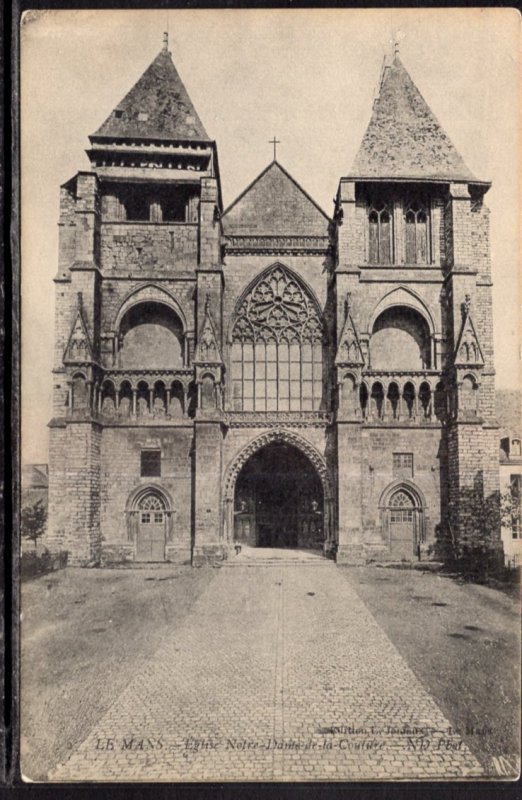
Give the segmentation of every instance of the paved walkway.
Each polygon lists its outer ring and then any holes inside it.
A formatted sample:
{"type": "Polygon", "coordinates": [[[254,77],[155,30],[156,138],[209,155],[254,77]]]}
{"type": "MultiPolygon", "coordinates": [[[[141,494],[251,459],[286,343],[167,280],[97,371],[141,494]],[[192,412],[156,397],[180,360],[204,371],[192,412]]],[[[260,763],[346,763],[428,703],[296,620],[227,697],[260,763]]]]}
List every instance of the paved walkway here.
{"type": "Polygon", "coordinates": [[[68,761],[53,771],[49,779],[59,781],[201,781],[454,779],[482,775],[481,767],[394,647],[349,583],[349,574],[324,559],[315,565],[247,566],[221,570],[197,603],[184,625],[169,636],[119,697],[68,761]]]}

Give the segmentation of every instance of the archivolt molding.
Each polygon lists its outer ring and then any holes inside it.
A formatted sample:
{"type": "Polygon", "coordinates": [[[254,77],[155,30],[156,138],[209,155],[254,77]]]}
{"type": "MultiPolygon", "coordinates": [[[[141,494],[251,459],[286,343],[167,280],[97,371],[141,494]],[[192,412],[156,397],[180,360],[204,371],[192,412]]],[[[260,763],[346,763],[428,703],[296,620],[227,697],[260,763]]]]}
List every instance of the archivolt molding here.
{"type": "Polygon", "coordinates": [[[173,504],[171,496],[163,487],[156,484],[147,484],[149,485],[137,487],[129,496],[126,505],[126,513],[137,513],[139,510],[139,503],[143,496],[149,494],[155,494],[162,498],[165,505],[165,514],[171,514],[173,510],[173,504]]]}
{"type": "Polygon", "coordinates": [[[390,501],[394,493],[403,488],[407,493],[411,495],[415,503],[416,507],[425,512],[427,505],[424,495],[417,485],[412,481],[405,478],[395,480],[384,489],[379,500],[379,508],[384,509],[389,507],[390,501]]]}
{"type": "Polygon", "coordinates": [[[284,442],[294,446],[307,456],[317,471],[322,482],[325,502],[333,497],[330,479],[325,460],[313,445],[293,432],[283,429],[267,431],[246,445],[232,461],[227,469],[224,483],[225,491],[225,500],[233,501],[235,485],[239,473],[250,457],[263,447],[274,442],[284,442]]]}
{"type": "Polygon", "coordinates": [[[416,310],[427,322],[432,336],[435,335],[435,326],[432,315],[424,301],[415,293],[405,286],[400,286],[393,289],[380,299],[374,308],[367,322],[367,332],[371,335],[375,322],[382,312],[391,307],[398,306],[407,307],[416,310]]]}
{"type": "Polygon", "coordinates": [[[125,298],[120,306],[113,325],[113,330],[117,332],[124,316],[131,307],[143,302],[157,302],[166,305],[174,311],[181,321],[183,328],[183,333],[186,333],[188,327],[186,317],[178,301],[169,291],[162,287],[155,284],[145,284],[132,290],[125,298]]]}

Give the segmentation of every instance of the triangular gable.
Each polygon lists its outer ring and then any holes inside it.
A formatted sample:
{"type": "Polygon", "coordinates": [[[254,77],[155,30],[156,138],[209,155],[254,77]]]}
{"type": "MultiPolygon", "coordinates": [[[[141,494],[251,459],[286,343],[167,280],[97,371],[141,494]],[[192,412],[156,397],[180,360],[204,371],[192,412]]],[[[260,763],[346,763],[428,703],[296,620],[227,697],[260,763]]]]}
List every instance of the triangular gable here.
{"type": "Polygon", "coordinates": [[[210,299],[208,295],[205,302],[204,317],[197,343],[194,361],[195,364],[210,364],[214,365],[223,363],[219,345],[210,311],[210,299]]]}
{"type": "Polygon", "coordinates": [[[78,293],[78,302],[77,311],[63,358],[64,363],[85,363],[93,360],[93,352],[85,321],[83,316],[82,299],[81,293],[78,293]]]}
{"type": "Polygon", "coordinates": [[[336,365],[341,366],[361,366],[365,363],[356,329],[351,313],[351,305],[350,294],[348,294],[345,303],[345,319],[341,335],[339,340],[339,344],[335,361],[336,365]]]}
{"type": "Polygon", "coordinates": [[[350,173],[351,178],[367,178],[394,179],[403,178],[477,182],[417,88],[399,58],[395,56],[391,64],[384,66],[378,95],[374,102],[371,118],[350,173]]]}
{"type": "Polygon", "coordinates": [[[91,138],[102,137],[118,137],[208,141],[208,136],[172,60],[170,52],[163,49],[124,98],[91,138]]]}
{"type": "Polygon", "coordinates": [[[328,232],[329,218],[318,205],[277,161],[273,161],[239,196],[225,211],[222,216],[225,235],[308,236],[326,236],[328,232]]]}
{"type": "Polygon", "coordinates": [[[455,351],[454,362],[455,366],[481,366],[485,363],[470,312],[470,302],[468,296],[463,306],[463,320],[461,330],[455,351]]]}

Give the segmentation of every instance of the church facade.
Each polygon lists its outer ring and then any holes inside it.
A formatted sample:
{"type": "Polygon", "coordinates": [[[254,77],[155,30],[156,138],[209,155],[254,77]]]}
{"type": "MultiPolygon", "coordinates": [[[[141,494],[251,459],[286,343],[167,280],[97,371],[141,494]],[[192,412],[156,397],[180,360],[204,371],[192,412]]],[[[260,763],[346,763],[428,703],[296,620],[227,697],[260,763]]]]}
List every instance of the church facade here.
{"type": "Polygon", "coordinates": [[[479,552],[486,558],[500,558],[498,427],[495,421],[490,259],[485,195],[490,184],[474,178],[426,103],[397,55],[385,61],[368,127],[351,171],[340,180],[331,217],[326,214],[275,158],[228,208],[223,208],[217,146],[208,136],[180,78],[166,46],[90,140],[90,168],[61,186],[59,268],[55,279],[56,297],[53,417],[50,424],[48,548],[69,552],[69,563],[83,565],[139,561],[205,564],[233,557],[234,546],[312,548],[341,563],[460,557],[479,552]]]}

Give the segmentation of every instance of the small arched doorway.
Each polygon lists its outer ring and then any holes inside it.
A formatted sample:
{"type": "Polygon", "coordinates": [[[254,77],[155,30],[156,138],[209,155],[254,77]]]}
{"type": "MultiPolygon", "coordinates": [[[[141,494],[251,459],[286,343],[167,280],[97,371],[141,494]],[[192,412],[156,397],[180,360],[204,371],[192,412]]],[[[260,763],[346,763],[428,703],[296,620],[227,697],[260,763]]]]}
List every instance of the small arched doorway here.
{"type": "Polygon", "coordinates": [[[167,531],[167,511],[164,499],[157,493],[151,490],[140,496],[137,502],[136,547],[135,561],[156,562],[165,560],[166,535],[167,531]]]}
{"type": "Polygon", "coordinates": [[[325,541],[324,522],[324,495],[322,481],[315,467],[307,456],[297,447],[285,441],[272,441],[254,452],[242,467],[235,482],[234,501],[234,540],[251,546],[269,548],[303,548],[322,549],[325,541]]]}
{"type": "Polygon", "coordinates": [[[384,527],[389,546],[390,554],[393,560],[405,560],[409,561],[418,554],[419,548],[424,539],[424,504],[418,493],[409,485],[400,483],[390,487],[386,494],[382,508],[384,517],[384,527]]]}

